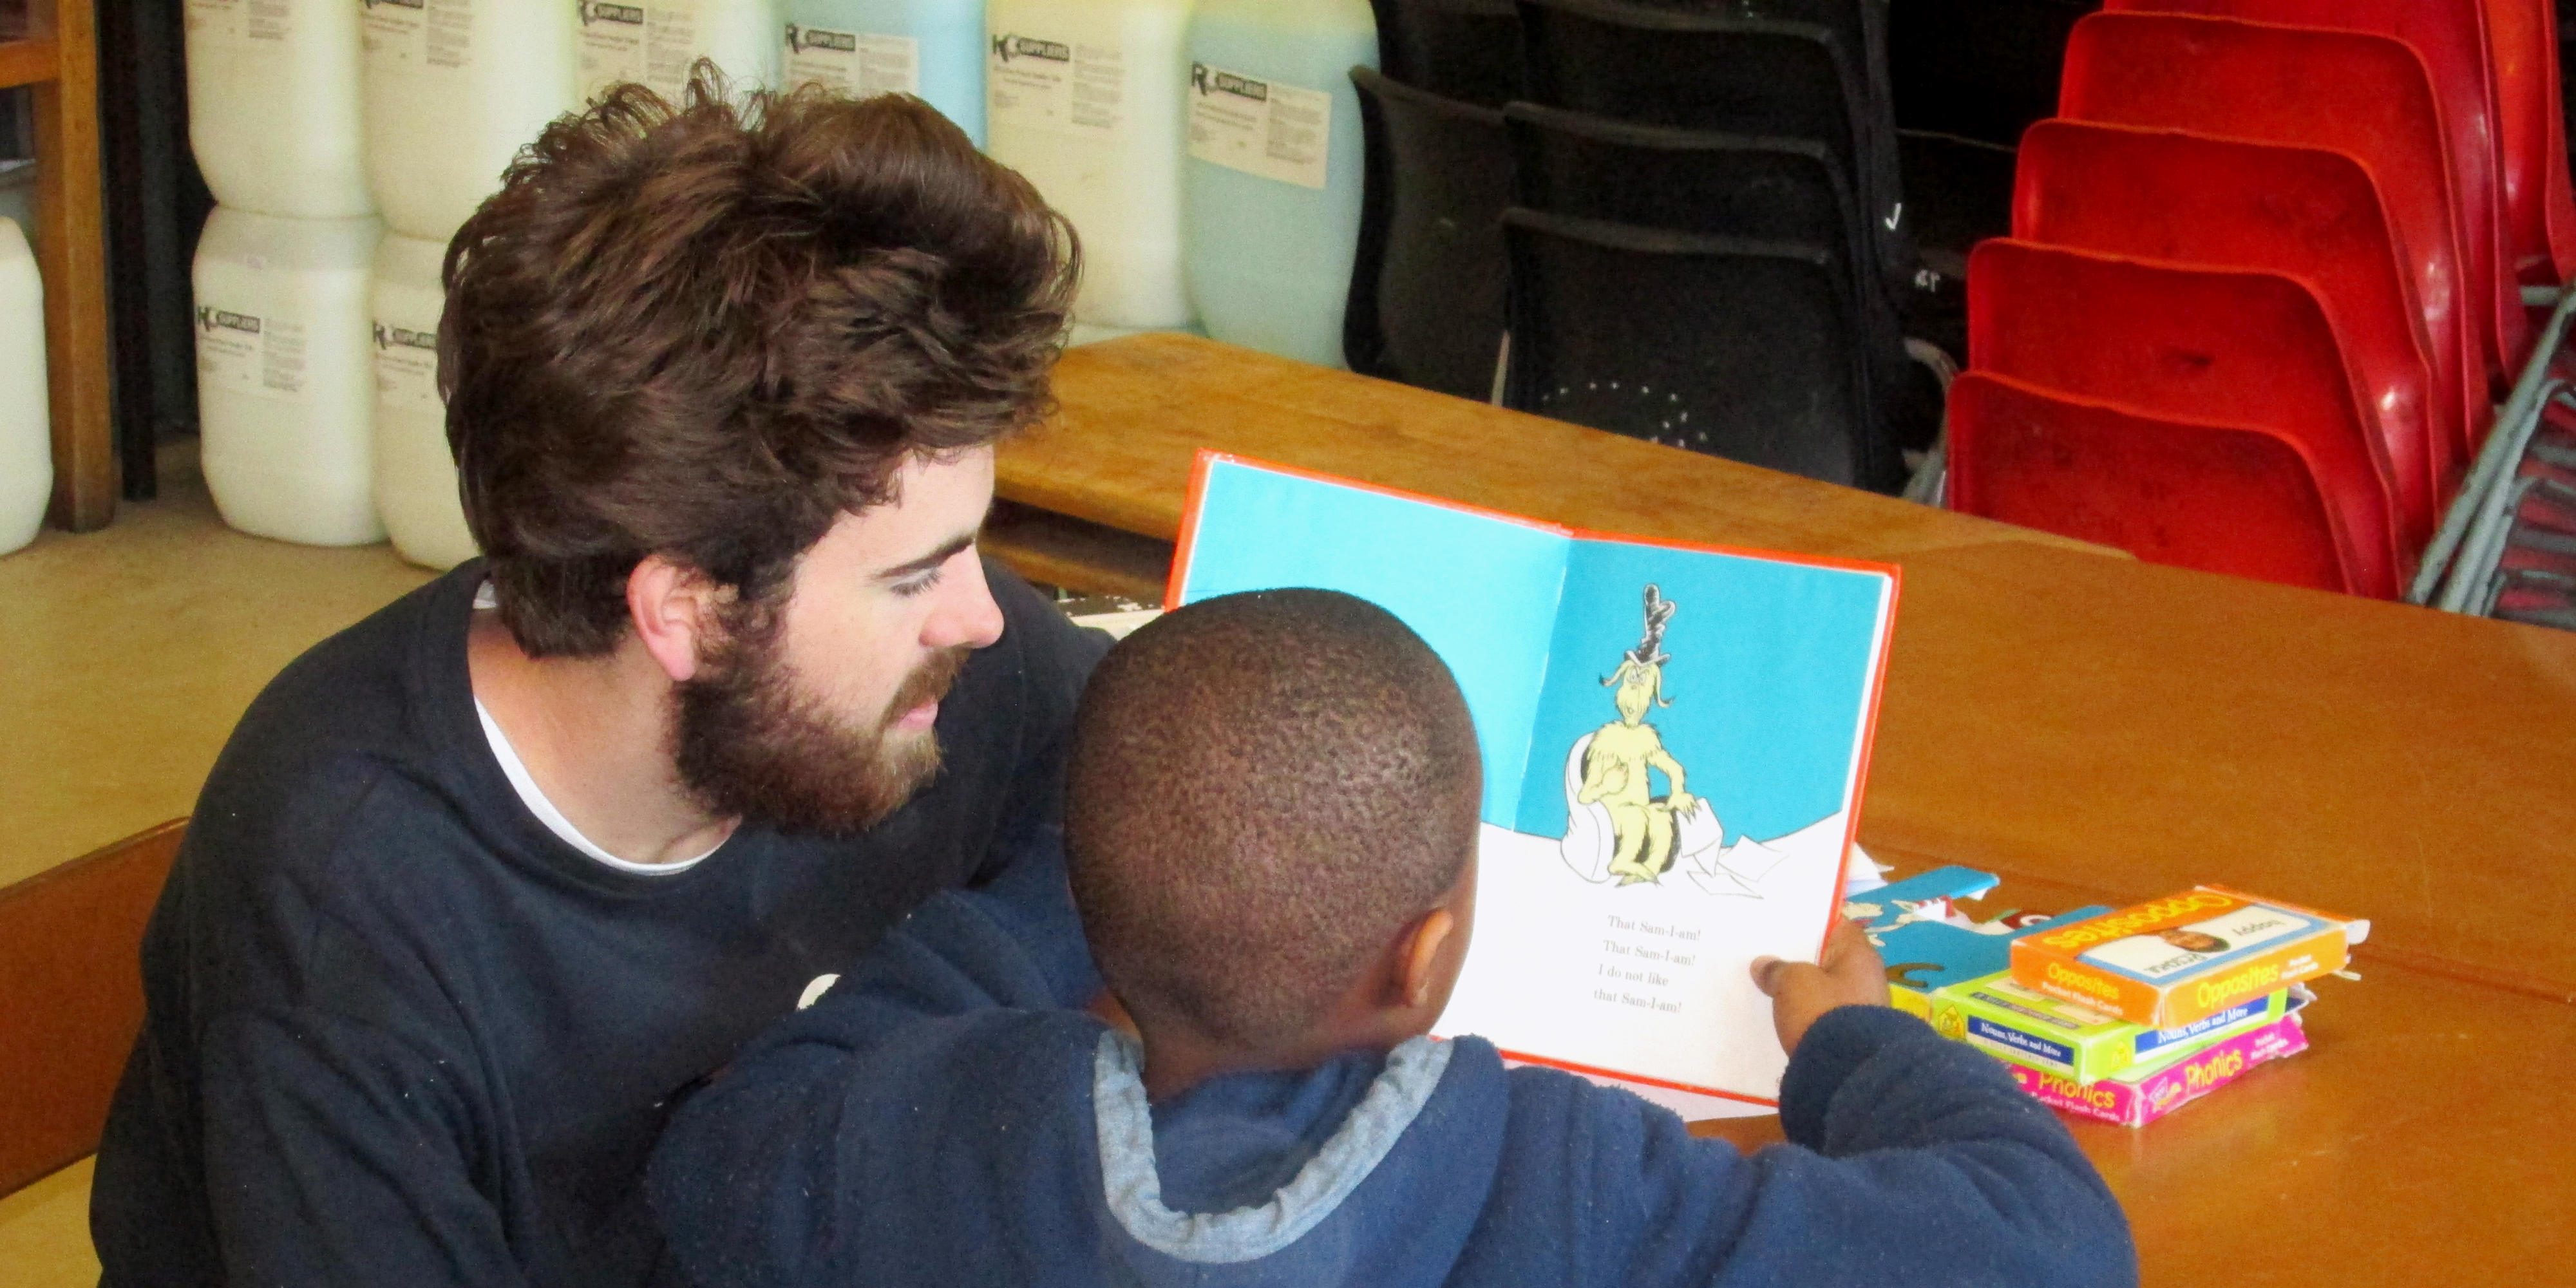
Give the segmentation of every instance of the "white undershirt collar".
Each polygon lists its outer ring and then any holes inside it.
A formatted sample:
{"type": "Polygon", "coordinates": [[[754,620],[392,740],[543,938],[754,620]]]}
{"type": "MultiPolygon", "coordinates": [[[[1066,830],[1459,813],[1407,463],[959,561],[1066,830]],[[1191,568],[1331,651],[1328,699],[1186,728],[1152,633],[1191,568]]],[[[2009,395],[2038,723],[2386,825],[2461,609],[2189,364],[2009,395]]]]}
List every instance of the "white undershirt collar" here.
{"type": "MultiPolygon", "coordinates": [[[[687,860],[661,864],[640,863],[616,857],[581,833],[542,791],[497,721],[477,696],[474,700],[476,712],[496,760],[526,807],[552,833],[588,857],[614,870],[647,877],[667,877],[686,871],[714,853],[714,848],[687,860]]],[[[488,581],[477,592],[473,605],[476,611],[487,611],[498,606],[488,581]]]]}

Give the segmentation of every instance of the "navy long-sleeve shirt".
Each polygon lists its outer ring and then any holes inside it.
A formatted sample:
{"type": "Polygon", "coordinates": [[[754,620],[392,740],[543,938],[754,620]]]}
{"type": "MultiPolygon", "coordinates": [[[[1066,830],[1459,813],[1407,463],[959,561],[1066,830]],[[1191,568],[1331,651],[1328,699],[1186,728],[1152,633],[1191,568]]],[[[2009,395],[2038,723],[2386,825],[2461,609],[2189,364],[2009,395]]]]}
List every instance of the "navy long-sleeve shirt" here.
{"type": "Polygon", "coordinates": [[[497,763],[473,705],[465,640],[482,567],[472,562],[320,645],[284,670],[248,711],[212,773],[143,945],[147,1018],[115,1100],[97,1168],[91,1222],[107,1285],[630,1285],[654,1281],[666,1264],[641,1198],[641,1169],[675,1095],[792,1007],[813,976],[845,966],[932,892],[991,879],[1051,832],[1070,711],[1106,639],[1076,629],[1017,578],[988,566],[1006,631],[970,660],[937,717],[945,768],[898,813],[854,840],[803,839],[747,826],[685,872],[637,876],[589,859],[531,815],[497,763]]]}
{"type": "Polygon", "coordinates": [[[1146,1104],[1132,1042],[1068,1006],[1096,985],[1060,880],[1029,865],[989,891],[936,897],[817,1004],[774,1029],[677,1115],[655,1157],[649,1189],[678,1259],[704,1288],[980,1283],[1064,1285],[1676,1285],[2130,1285],[2138,1275],[2126,1218],[2062,1126],[1983,1056],[1888,1008],[1842,1007],[1816,1022],[1790,1063],[1781,1092],[1787,1144],[1746,1155],[1630,1095],[1547,1069],[1507,1069],[1483,1040],[1415,1041],[1386,1056],[1350,1054],[1309,1072],[1227,1075],[1160,1105],[1146,1104]]]}

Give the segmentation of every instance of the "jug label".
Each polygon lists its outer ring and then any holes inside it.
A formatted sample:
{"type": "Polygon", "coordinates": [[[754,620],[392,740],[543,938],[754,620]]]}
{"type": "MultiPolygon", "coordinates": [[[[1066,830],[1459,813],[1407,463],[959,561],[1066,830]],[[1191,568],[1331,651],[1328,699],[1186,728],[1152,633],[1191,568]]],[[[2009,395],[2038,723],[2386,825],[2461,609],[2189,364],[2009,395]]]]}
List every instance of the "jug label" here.
{"type": "Polygon", "coordinates": [[[370,65],[377,68],[464,68],[472,65],[474,12],[472,0],[364,0],[363,44],[370,65]]]}
{"type": "Polygon", "coordinates": [[[1123,50],[1115,46],[1067,43],[1014,33],[994,34],[988,55],[988,112],[993,123],[1092,136],[1115,136],[1124,128],[1126,75],[1123,50]]]}
{"type": "Polygon", "coordinates": [[[187,0],[184,19],[187,36],[193,40],[286,42],[293,36],[293,15],[290,0],[187,0]]]}
{"type": "Polygon", "coordinates": [[[296,402],[307,401],[307,337],[303,324],[291,320],[229,311],[202,304],[196,307],[198,369],[201,389],[224,389],[296,402]]]}
{"type": "Polygon", "coordinates": [[[412,411],[444,416],[444,404],[437,387],[437,337],[434,329],[425,331],[378,320],[374,322],[375,372],[380,407],[392,412],[412,411]]]}
{"type": "Polygon", "coordinates": [[[1328,93],[1259,78],[1194,62],[1190,71],[1189,153],[1192,157],[1265,178],[1319,190],[1326,187],[1332,100],[1328,93]]]}
{"type": "Polygon", "coordinates": [[[919,94],[918,40],[908,37],[836,31],[790,23],[786,25],[786,74],[789,85],[820,84],[848,97],[861,98],[887,93],[919,94]]]}
{"type": "Polygon", "coordinates": [[[581,73],[585,96],[593,95],[609,85],[629,81],[641,82],[665,98],[676,101],[686,87],[690,65],[701,54],[696,7],[692,2],[643,4],[614,3],[609,0],[578,0],[581,20],[581,73]]]}

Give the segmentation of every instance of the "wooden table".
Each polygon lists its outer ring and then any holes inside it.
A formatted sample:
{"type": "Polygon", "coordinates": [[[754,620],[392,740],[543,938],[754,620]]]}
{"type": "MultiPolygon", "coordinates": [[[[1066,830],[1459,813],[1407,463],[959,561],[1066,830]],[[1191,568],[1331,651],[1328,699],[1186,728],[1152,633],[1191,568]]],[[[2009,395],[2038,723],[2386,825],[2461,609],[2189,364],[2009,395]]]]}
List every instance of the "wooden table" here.
{"type": "MultiPolygon", "coordinates": [[[[1072,351],[1056,377],[1061,415],[1003,449],[994,548],[1039,577],[1086,588],[1158,593],[1193,451],[1207,446],[1612,532],[1891,560],[1906,578],[1863,820],[1862,842],[1905,869],[1959,862],[2007,877],[1992,903],[2041,908],[2142,898],[2210,879],[2373,918],[2359,983],[2325,980],[2308,1025],[2314,1049],[2142,1131],[2078,1124],[2077,1135],[2128,1206],[2152,1285],[2576,1281],[2576,720],[2576,636],[2140,564],[2097,548],[1180,336],[1142,336],[1072,351]]],[[[1741,1141],[1777,1132],[1764,1118],[1722,1129],[1741,1141]]]]}

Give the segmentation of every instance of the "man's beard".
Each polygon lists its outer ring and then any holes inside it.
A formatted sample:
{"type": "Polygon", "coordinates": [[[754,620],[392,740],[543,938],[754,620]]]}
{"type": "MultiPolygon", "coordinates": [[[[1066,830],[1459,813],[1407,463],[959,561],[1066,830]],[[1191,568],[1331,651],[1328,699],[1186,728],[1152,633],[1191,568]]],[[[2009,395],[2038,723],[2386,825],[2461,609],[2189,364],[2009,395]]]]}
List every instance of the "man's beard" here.
{"type": "Polygon", "coordinates": [[[886,819],[937,774],[942,758],[934,730],[904,731],[894,727],[904,714],[945,696],[973,650],[962,646],[935,654],[907,677],[872,727],[844,719],[797,689],[781,645],[782,614],[757,608],[724,615],[726,635],[702,660],[698,675],[677,686],[674,759],[681,781],[703,806],[717,814],[786,832],[845,835],[863,831],[886,819]]]}

